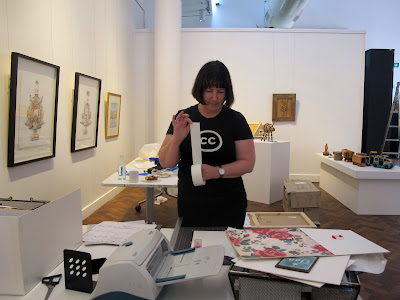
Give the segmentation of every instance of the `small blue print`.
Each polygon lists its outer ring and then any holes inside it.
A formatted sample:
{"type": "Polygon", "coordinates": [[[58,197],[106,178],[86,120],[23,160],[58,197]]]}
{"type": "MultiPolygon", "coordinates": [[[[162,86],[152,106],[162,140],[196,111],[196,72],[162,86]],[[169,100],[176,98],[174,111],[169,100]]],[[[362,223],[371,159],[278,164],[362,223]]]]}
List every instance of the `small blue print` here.
{"type": "Polygon", "coordinates": [[[317,259],[317,257],[294,257],[290,258],[285,258],[280,261],[279,266],[293,268],[305,270],[309,270],[313,264],[317,259]]]}

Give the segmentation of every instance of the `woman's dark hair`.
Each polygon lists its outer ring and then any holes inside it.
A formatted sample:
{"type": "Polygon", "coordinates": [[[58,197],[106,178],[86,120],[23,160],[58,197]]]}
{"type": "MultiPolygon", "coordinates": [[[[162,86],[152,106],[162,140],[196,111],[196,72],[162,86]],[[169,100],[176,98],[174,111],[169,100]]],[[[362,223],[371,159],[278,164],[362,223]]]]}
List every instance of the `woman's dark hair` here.
{"type": "Polygon", "coordinates": [[[234,97],[231,79],[229,72],[226,66],[222,62],[218,61],[211,61],[205,64],[200,70],[196,77],[195,82],[192,89],[192,95],[199,103],[204,104],[203,93],[205,89],[213,87],[220,88],[225,88],[226,92],[226,98],[225,107],[231,107],[234,102],[234,97]]]}

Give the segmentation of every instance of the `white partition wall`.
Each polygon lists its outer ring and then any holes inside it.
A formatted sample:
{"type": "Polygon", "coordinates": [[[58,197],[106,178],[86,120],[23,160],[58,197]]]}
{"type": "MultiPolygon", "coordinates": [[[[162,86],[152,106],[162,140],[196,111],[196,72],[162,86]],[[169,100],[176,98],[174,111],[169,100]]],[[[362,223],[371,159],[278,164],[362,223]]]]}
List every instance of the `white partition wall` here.
{"type": "Polygon", "coordinates": [[[290,143],[286,141],[275,141],[273,142],[257,140],[254,140],[256,157],[256,162],[252,173],[243,175],[243,179],[247,195],[247,199],[253,201],[266,204],[270,204],[282,200],[284,188],[284,180],[289,178],[289,165],[290,143]]]}
{"type": "MultiPolygon", "coordinates": [[[[230,71],[234,87],[235,101],[233,108],[243,113],[249,123],[272,121],[272,98],[274,93],[295,93],[297,98],[296,107],[296,121],[275,123],[274,139],[290,141],[290,179],[298,179],[319,180],[319,163],[315,160],[314,153],[323,151],[327,142],[330,152],[347,148],[356,152],[361,150],[362,113],[363,104],[365,32],[344,30],[278,29],[209,29],[183,29],[181,43],[181,62],[180,93],[180,99],[167,99],[183,108],[197,103],[191,95],[191,89],[197,72],[205,62],[218,59],[225,63],[230,71]]],[[[147,30],[137,33],[138,43],[148,41],[152,33],[147,30]]],[[[166,128],[154,128],[155,136],[160,132],[165,133],[166,128]]],[[[142,76],[147,76],[149,70],[141,69],[142,76]]],[[[153,47],[148,43],[148,52],[153,47]]],[[[147,52],[142,52],[144,58],[147,52]]]]}

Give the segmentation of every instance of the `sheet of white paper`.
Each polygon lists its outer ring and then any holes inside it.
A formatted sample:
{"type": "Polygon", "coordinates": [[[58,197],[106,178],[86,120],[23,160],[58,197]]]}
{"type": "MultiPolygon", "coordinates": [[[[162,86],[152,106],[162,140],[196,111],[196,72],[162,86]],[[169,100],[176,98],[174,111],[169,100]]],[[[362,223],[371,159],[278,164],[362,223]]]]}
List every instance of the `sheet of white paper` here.
{"type": "Polygon", "coordinates": [[[387,259],[385,259],[382,253],[378,253],[380,254],[374,254],[352,255],[350,259],[355,261],[352,265],[348,266],[346,270],[353,271],[366,272],[374,274],[381,274],[384,270],[386,266],[387,262],[387,259]]]}
{"type": "Polygon", "coordinates": [[[289,270],[277,268],[275,266],[280,259],[249,260],[241,260],[236,263],[237,266],[282,276],[304,280],[341,285],[342,278],[349,260],[350,256],[332,256],[330,257],[320,257],[309,273],[305,273],[289,270]]]}
{"type": "Polygon", "coordinates": [[[381,253],[385,253],[390,252],[385,249],[363,237],[350,230],[324,229],[301,228],[302,231],[321,245],[336,255],[349,255],[362,254],[381,253]]]}
{"type": "Polygon", "coordinates": [[[201,239],[202,241],[202,247],[216,245],[221,245],[224,247],[225,251],[225,256],[228,256],[233,258],[237,257],[236,251],[233,248],[233,247],[226,234],[225,231],[194,231],[193,234],[192,243],[192,247],[194,247],[194,240],[197,239],[201,239]]]}
{"type": "Polygon", "coordinates": [[[93,244],[104,244],[119,245],[132,235],[137,232],[143,229],[152,229],[157,226],[154,224],[144,224],[132,222],[121,222],[105,221],[95,226],[83,236],[83,240],[86,245],[93,244]]]}

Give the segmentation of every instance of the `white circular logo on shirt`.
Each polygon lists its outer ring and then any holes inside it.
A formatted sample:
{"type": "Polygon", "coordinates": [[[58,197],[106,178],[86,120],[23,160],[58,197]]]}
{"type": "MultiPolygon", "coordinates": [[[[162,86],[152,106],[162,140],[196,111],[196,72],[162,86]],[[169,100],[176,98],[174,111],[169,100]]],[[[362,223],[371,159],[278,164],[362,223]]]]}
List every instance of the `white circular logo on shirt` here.
{"type": "Polygon", "coordinates": [[[222,147],[223,141],[222,143],[222,138],[217,132],[210,130],[205,130],[200,132],[201,140],[201,150],[204,152],[214,152],[218,150],[222,147]]]}

